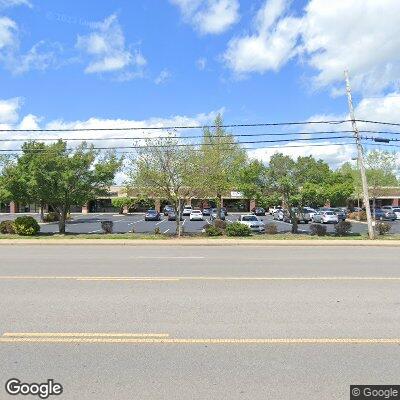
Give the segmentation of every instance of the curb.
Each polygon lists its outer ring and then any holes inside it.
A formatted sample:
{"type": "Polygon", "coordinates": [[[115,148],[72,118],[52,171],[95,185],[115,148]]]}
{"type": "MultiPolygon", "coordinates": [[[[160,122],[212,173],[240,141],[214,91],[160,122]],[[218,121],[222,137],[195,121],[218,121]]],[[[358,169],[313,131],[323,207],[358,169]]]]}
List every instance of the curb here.
{"type": "Polygon", "coordinates": [[[98,239],[44,239],[31,239],[33,240],[16,239],[12,240],[4,239],[0,241],[0,246],[42,246],[46,245],[93,246],[166,246],[211,246],[216,247],[220,246],[267,247],[341,247],[400,247],[400,240],[378,240],[372,241],[366,240],[272,240],[217,240],[187,240],[183,239],[165,240],[146,240],[142,239],[138,240],[98,239]]]}

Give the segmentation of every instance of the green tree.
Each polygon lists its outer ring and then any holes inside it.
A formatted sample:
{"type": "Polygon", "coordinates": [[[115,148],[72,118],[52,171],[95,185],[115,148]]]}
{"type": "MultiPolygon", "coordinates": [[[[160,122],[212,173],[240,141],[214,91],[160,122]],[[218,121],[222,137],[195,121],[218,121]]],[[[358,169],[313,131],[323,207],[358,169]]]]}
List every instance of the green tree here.
{"type": "Polygon", "coordinates": [[[176,224],[177,226],[176,231],[179,237],[182,232],[181,225],[182,199],[189,198],[195,193],[195,184],[194,179],[196,175],[196,156],[195,151],[190,148],[179,146],[179,140],[171,136],[170,138],[156,139],[147,139],[144,145],[137,150],[137,156],[133,158],[128,170],[129,178],[127,184],[129,190],[139,191],[143,196],[162,198],[168,200],[174,207],[177,213],[176,224]]]}
{"type": "Polygon", "coordinates": [[[218,219],[221,215],[222,196],[239,186],[239,172],[242,166],[246,164],[247,158],[247,154],[235,140],[236,139],[223,128],[223,122],[222,117],[219,113],[214,122],[215,128],[211,129],[205,128],[203,134],[203,140],[199,154],[197,170],[198,170],[198,179],[197,183],[204,198],[211,198],[215,199],[218,211],[218,219]]]}
{"type": "Polygon", "coordinates": [[[22,148],[23,152],[16,163],[6,168],[3,175],[6,190],[10,192],[13,200],[27,202],[38,201],[42,204],[49,204],[59,216],[59,233],[65,233],[66,218],[72,205],[81,205],[98,196],[107,195],[109,186],[113,184],[115,175],[121,166],[121,162],[114,153],[108,153],[102,156],[90,146],[84,143],[73,151],[68,151],[66,142],[60,141],[48,145],[38,142],[29,142],[24,144],[22,148]]]}
{"type": "Polygon", "coordinates": [[[239,169],[237,179],[236,189],[243,194],[245,198],[257,200],[256,201],[259,205],[265,197],[266,181],[266,167],[261,161],[253,160],[248,162],[239,169]]]}

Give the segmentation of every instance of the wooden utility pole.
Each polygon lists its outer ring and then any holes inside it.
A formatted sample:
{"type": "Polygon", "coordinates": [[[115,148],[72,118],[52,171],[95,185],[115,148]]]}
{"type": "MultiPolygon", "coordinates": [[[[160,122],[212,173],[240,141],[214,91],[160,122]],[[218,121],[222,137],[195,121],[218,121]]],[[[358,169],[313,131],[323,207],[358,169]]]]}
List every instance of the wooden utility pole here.
{"type": "Polygon", "coordinates": [[[359,132],[356,121],[355,116],[352,98],[351,89],[348,71],[346,69],[345,73],[346,89],[347,95],[351,121],[358,153],[358,163],[361,175],[363,195],[363,198],[366,211],[369,237],[372,241],[375,237],[371,214],[370,203],[368,189],[368,185],[366,175],[364,160],[364,153],[361,141],[359,132]]]}

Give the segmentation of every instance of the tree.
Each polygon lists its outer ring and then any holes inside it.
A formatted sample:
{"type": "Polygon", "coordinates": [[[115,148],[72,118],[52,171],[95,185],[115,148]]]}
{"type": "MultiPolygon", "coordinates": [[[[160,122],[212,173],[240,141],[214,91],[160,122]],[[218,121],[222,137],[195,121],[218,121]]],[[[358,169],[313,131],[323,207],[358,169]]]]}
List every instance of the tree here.
{"type": "Polygon", "coordinates": [[[194,150],[186,147],[179,146],[179,142],[177,138],[171,137],[160,139],[147,139],[144,146],[140,147],[137,151],[137,156],[132,159],[132,163],[128,168],[128,190],[137,190],[143,195],[150,197],[156,197],[168,200],[174,207],[177,213],[176,224],[177,226],[176,231],[179,237],[182,233],[181,224],[181,219],[182,207],[181,200],[192,196],[194,192],[194,178],[196,175],[195,166],[197,165],[195,161],[196,156],[194,150]]]}
{"type": "Polygon", "coordinates": [[[395,172],[397,170],[396,161],[396,154],[387,151],[373,150],[366,154],[366,172],[368,185],[370,189],[370,193],[373,199],[373,207],[375,210],[376,198],[382,193],[382,189],[386,186],[398,186],[398,181],[395,172]]]}
{"type": "Polygon", "coordinates": [[[60,141],[48,145],[40,142],[29,142],[24,144],[22,148],[23,152],[16,163],[6,168],[4,172],[4,180],[5,186],[14,201],[38,201],[42,204],[49,204],[59,216],[59,233],[65,233],[65,224],[67,215],[70,211],[71,206],[84,204],[96,197],[108,194],[108,189],[113,183],[115,175],[121,166],[121,160],[113,153],[108,153],[102,156],[91,147],[84,143],[73,151],[68,150],[66,142],[60,141]]]}
{"type": "Polygon", "coordinates": [[[257,203],[261,203],[265,197],[266,179],[265,180],[266,173],[266,169],[264,164],[260,161],[256,160],[253,160],[248,162],[238,170],[236,189],[242,193],[243,193],[244,197],[250,199],[254,199],[257,203]]]}
{"type": "Polygon", "coordinates": [[[298,175],[296,167],[296,162],[291,158],[280,153],[275,153],[270,159],[269,166],[267,170],[267,180],[269,189],[272,191],[281,194],[283,205],[286,206],[290,214],[292,226],[292,233],[297,233],[298,229],[297,218],[293,210],[293,206],[299,199],[299,185],[297,179],[298,175]]]}
{"type": "Polygon", "coordinates": [[[247,157],[246,153],[235,140],[233,136],[227,132],[223,127],[223,122],[222,117],[219,113],[214,122],[215,128],[211,130],[206,127],[203,132],[203,140],[200,151],[200,155],[197,159],[199,163],[198,168],[198,185],[204,197],[213,198],[216,203],[218,212],[217,213],[219,219],[221,216],[221,208],[223,195],[232,190],[237,188],[239,182],[239,178],[238,174],[242,166],[246,163],[247,157]]]}

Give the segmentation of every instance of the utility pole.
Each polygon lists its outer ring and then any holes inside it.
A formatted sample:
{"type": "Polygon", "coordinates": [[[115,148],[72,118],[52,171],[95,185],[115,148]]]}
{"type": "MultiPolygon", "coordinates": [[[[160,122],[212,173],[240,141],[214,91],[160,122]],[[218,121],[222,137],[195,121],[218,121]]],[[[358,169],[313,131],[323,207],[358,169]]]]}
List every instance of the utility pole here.
{"type": "Polygon", "coordinates": [[[355,116],[352,98],[351,89],[348,71],[346,69],[345,73],[346,89],[347,95],[351,121],[358,153],[358,163],[361,175],[363,195],[364,203],[366,211],[369,237],[372,241],[375,237],[372,221],[367,180],[366,176],[364,160],[364,153],[360,138],[359,132],[355,118],[355,116]]]}

